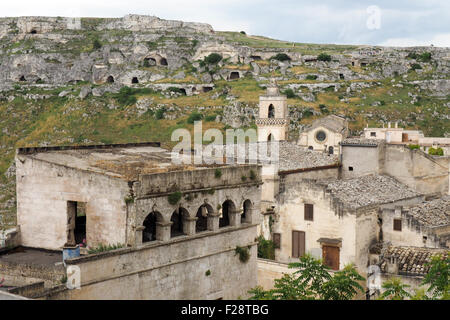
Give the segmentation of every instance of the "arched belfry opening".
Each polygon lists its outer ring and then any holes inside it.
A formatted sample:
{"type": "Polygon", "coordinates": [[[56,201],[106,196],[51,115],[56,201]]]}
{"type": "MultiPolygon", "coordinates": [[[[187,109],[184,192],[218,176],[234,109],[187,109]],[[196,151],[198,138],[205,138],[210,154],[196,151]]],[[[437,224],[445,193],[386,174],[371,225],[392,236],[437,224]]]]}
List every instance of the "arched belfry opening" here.
{"type": "Polygon", "coordinates": [[[222,228],[230,225],[230,214],[235,212],[236,208],[234,204],[231,200],[226,200],[222,205],[222,214],[219,220],[219,228],[222,228]]]}
{"type": "Polygon", "coordinates": [[[173,213],[171,217],[171,223],[172,221],[171,230],[171,238],[180,236],[184,235],[183,225],[184,221],[184,217],[188,217],[188,215],[189,215],[187,210],[183,208],[177,208],[173,213]]]}
{"type": "Polygon", "coordinates": [[[109,83],[114,83],[115,82],[114,77],[110,75],[110,77],[109,75],[106,82],[109,83]]]}
{"type": "Polygon", "coordinates": [[[150,212],[144,220],[143,224],[144,228],[142,235],[142,242],[148,242],[157,240],[156,235],[156,226],[157,222],[161,220],[161,215],[159,212],[153,211],[154,212],[150,212]]]}
{"type": "Polygon", "coordinates": [[[275,109],[273,105],[274,104],[270,104],[268,110],[268,118],[274,118],[275,116],[275,109]]]}
{"type": "Polygon", "coordinates": [[[210,206],[205,204],[200,207],[199,208],[196,215],[197,220],[196,223],[196,233],[203,232],[208,230],[207,222],[208,218],[208,214],[213,212],[211,207],[210,206]]]}
{"type": "Polygon", "coordinates": [[[243,212],[241,216],[241,223],[249,222],[250,220],[252,205],[251,201],[248,199],[244,201],[243,208],[243,212]]]}

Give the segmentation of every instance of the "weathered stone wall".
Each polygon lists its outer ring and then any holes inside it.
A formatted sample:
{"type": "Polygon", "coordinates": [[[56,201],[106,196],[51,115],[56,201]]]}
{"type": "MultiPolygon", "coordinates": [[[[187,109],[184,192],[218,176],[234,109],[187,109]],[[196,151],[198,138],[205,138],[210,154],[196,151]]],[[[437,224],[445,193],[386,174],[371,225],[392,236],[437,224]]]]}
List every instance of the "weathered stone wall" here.
{"type": "Polygon", "coordinates": [[[394,177],[401,182],[411,187],[417,191],[424,194],[438,193],[447,194],[449,189],[449,162],[448,158],[434,157],[426,154],[419,150],[412,150],[402,145],[388,145],[386,147],[386,153],[383,165],[383,173],[394,177]]]}
{"type": "Polygon", "coordinates": [[[67,241],[67,201],[73,201],[86,202],[86,214],[87,220],[86,224],[87,244],[94,247],[100,244],[126,244],[126,218],[127,213],[125,199],[130,191],[126,181],[109,177],[102,175],[53,164],[23,155],[17,155],[16,159],[17,173],[17,219],[21,232],[22,246],[59,250],[67,241]]]}
{"type": "Polygon", "coordinates": [[[247,291],[257,285],[257,249],[254,240],[256,236],[256,225],[248,225],[239,227],[231,227],[214,232],[208,232],[190,237],[181,237],[173,239],[166,243],[152,243],[136,248],[127,248],[86,257],[77,258],[66,261],[68,265],[78,266],[81,271],[81,289],[60,291],[49,295],[48,299],[220,299],[234,299],[247,297],[247,291]],[[243,264],[235,253],[236,246],[250,247],[250,259],[243,264]],[[211,275],[206,275],[209,269],[211,275]]]}
{"type": "Polygon", "coordinates": [[[293,186],[286,187],[286,191],[281,195],[279,212],[276,223],[273,228],[275,232],[281,233],[281,249],[276,249],[276,259],[283,262],[293,262],[299,260],[296,258],[292,258],[292,230],[305,231],[305,251],[311,253],[314,257],[322,258],[322,251],[321,244],[317,241],[321,238],[325,238],[342,239],[342,245],[340,249],[340,268],[349,263],[354,263],[358,261],[355,250],[356,246],[356,215],[346,213],[341,216],[335,213],[329,195],[325,193],[323,188],[317,186],[312,183],[305,180],[293,186]],[[308,221],[304,220],[304,203],[314,204],[314,221],[308,221]]]}
{"type": "Polygon", "coordinates": [[[257,259],[258,277],[258,286],[262,286],[266,290],[273,289],[274,285],[274,280],[279,279],[285,274],[292,274],[296,270],[288,268],[288,263],[263,259],[257,259]]]}
{"type": "Polygon", "coordinates": [[[342,146],[342,177],[343,179],[356,177],[369,174],[378,174],[380,171],[379,163],[380,155],[380,148],[375,147],[353,146],[342,146]]]}
{"type": "Polygon", "coordinates": [[[432,229],[419,224],[419,223],[406,214],[399,208],[395,209],[393,208],[383,209],[382,213],[383,225],[382,223],[383,240],[390,243],[394,246],[401,246],[406,244],[409,246],[419,247],[438,248],[440,247],[439,239],[432,229]],[[402,219],[402,231],[397,231],[393,229],[393,223],[394,219],[402,219]],[[426,237],[426,240],[423,238],[426,237]]]}

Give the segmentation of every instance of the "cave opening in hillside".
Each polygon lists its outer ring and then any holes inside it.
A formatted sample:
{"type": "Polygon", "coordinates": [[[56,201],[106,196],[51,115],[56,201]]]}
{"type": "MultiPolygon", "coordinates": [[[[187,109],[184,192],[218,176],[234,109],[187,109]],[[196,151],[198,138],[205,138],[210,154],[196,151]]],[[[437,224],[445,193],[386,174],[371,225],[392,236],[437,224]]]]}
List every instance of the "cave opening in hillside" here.
{"type": "Polygon", "coordinates": [[[155,66],[156,64],[156,60],[153,58],[149,58],[149,57],[144,59],[143,66],[146,67],[155,66]]]}
{"type": "Polygon", "coordinates": [[[254,55],[253,54],[250,58],[254,60],[262,60],[261,56],[254,55]]]}
{"type": "Polygon", "coordinates": [[[30,31],[30,34],[37,34],[37,30],[33,29],[30,31]]]}
{"type": "Polygon", "coordinates": [[[107,81],[107,83],[114,83],[115,81],[113,76],[108,76],[107,81]]]}
{"type": "Polygon", "coordinates": [[[27,81],[26,80],[25,76],[22,75],[19,79],[19,81],[23,82],[27,81]]]}
{"type": "Polygon", "coordinates": [[[168,65],[167,59],[165,58],[161,58],[160,63],[161,65],[166,66],[168,65]]]}
{"type": "Polygon", "coordinates": [[[203,92],[205,92],[205,93],[213,90],[213,88],[208,86],[204,86],[206,87],[203,87],[203,92]]]}
{"type": "Polygon", "coordinates": [[[180,88],[180,91],[182,95],[187,95],[186,90],[184,88],[180,88]]]}
{"type": "Polygon", "coordinates": [[[230,73],[229,78],[230,80],[239,79],[240,77],[239,72],[234,71],[230,73]]]}
{"type": "Polygon", "coordinates": [[[344,74],[339,74],[340,79],[343,80],[344,80],[344,74]]]}
{"type": "Polygon", "coordinates": [[[131,83],[134,84],[138,84],[139,82],[138,78],[137,77],[133,77],[131,83]]]}

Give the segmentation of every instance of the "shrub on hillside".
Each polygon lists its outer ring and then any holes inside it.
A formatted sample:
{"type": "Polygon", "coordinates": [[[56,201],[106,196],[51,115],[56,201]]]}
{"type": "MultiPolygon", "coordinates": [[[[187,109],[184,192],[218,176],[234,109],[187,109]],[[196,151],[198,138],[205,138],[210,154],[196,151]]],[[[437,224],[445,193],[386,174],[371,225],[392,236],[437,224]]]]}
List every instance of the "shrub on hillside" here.
{"type": "Polygon", "coordinates": [[[330,55],[325,53],[322,53],[318,55],[317,59],[320,61],[331,61],[331,57],[330,55]]]}
{"type": "Polygon", "coordinates": [[[204,58],[204,62],[208,64],[215,64],[222,60],[222,56],[219,54],[215,53],[211,53],[211,54],[207,56],[204,58]]]}
{"type": "Polygon", "coordinates": [[[295,98],[296,96],[294,92],[291,88],[289,88],[285,90],[284,93],[287,97],[288,98],[295,98]]]}
{"type": "Polygon", "coordinates": [[[284,53],[279,53],[275,55],[270,58],[271,60],[274,59],[272,60],[284,61],[288,61],[292,59],[286,54],[284,53]]]}

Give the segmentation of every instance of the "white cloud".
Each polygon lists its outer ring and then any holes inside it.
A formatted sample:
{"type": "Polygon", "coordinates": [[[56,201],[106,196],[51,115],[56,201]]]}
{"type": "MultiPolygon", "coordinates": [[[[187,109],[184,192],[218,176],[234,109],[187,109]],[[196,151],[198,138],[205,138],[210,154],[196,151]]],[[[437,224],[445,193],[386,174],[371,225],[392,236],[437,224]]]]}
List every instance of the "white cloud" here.
{"type": "Polygon", "coordinates": [[[391,38],[379,44],[382,46],[394,46],[401,47],[424,46],[429,46],[432,44],[437,47],[450,47],[450,33],[443,34],[439,34],[434,36],[427,40],[422,40],[411,38],[391,38]]]}

